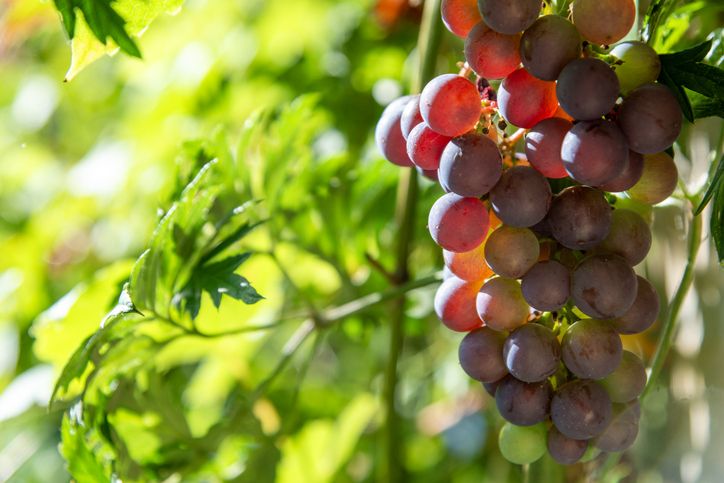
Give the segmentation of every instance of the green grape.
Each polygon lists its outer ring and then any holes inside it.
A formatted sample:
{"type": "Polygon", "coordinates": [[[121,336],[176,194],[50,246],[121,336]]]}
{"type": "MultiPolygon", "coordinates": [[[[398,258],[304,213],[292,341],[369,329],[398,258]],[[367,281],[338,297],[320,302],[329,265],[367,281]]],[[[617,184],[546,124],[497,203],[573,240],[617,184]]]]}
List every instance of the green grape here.
{"type": "Polygon", "coordinates": [[[638,41],[626,41],[615,46],[610,53],[624,63],[615,66],[615,72],[619,80],[621,91],[625,94],[634,89],[642,85],[653,82],[658,78],[661,68],[661,63],[659,57],[655,51],[645,43],[638,41]]]}
{"type": "Polygon", "coordinates": [[[502,428],[499,434],[499,447],[502,454],[508,461],[517,464],[529,464],[534,462],[540,458],[545,454],[547,446],[547,432],[544,423],[540,423],[533,426],[517,426],[507,422],[502,428]]]}

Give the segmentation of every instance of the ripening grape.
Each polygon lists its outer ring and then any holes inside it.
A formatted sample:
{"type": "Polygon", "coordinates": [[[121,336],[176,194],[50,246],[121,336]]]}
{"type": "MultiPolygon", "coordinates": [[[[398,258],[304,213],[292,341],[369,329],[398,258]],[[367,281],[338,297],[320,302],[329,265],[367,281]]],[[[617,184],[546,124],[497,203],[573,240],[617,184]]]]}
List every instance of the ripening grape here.
{"type": "Polygon", "coordinates": [[[558,339],[551,329],[536,323],[530,323],[522,326],[512,332],[504,342],[503,355],[505,365],[513,376],[517,379],[528,383],[539,382],[554,374],[558,369],[561,356],[561,349],[558,339]]]}
{"type": "Polygon", "coordinates": [[[617,121],[629,144],[631,150],[644,154],[653,154],[664,150],[672,145],[679,135],[682,124],[682,114],[678,102],[667,86],[650,83],[641,86],[633,90],[624,98],[619,110],[617,121]]]}
{"type": "Polygon", "coordinates": [[[551,117],[556,111],[558,107],[555,83],[534,78],[525,68],[520,68],[507,76],[502,82],[497,94],[499,111],[506,121],[518,127],[527,129],[532,127],[542,120],[551,117]]]}
{"type": "Polygon", "coordinates": [[[489,267],[497,274],[503,277],[514,279],[522,277],[538,260],[540,252],[538,240],[531,230],[504,225],[492,232],[485,243],[485,259],[489,267]]]}
{"type": "Polygon", "coordinates": [[[637,279],[635,274],[624,258],[615,255],[593,255],[583,260],[572,273],[571,295],[575,304],[584,314],[597,318],[609,318],[618,317],[626,313],[633,304],[637,294],[637,279]]]}
{"type": "Polygon", "coordinates": [[[476,309],[476,296],[481,284],[478,282],[467,282],[451,276],[440,285],[435,295],[434,302],[434,308],[437,316],[445,326],[454,331],[465,332],[472,330],[481,326],[482,322],[478,316],[476,309]]]}
{"type": "Polygon", "coordinates": [[[638,182],[626,192],[633,199],[640,202],[652,205],[662,202],[670,196],[674,191],[678,182],[678,171],[672,157],[664,152],[651,155],[645,155],[643,159],[643,167],[642,174],[638,182]]]}
{"type": "Polygon", "coordinates": [[[420,99],[420,111],[424,120],[432,129],[441,134],[452,137],[460,135],[472,129],[478,121],[481,113],[480,97],[475,85],[466,78],[453,74],[443,74],[432,79],[423,89],[420,99]]]}
{"type": "Polygon", "coordinates": [[[458,353],[460,363],[463,369],[470,377],[479,381],[491,383],[502,379],[508,372],[503,356],[503,345],[506,339],[505,334],[486,327],[481,327],[467,334],[461,342],[458,353]]]}
{"type": "Polygon", "coordinates": [[[639,153],[629,150],[627,164],[623,171],[618,175],[610,180],[598,186],[599,189],[609,192],[622,192],[628,190],[638,182],[642,175],[644,163],[643,162],[643,156],[639,153]]]}
{"type": "Polygon", "coordinates": [[[555,239],[564,246],[576,250],[587,250],[593,248],[605,238],[610,228],[611,218],[611,210],[602,192],[594,188],[582,186],[573,186],[563,190],[554,198],[547,218],[550,229],[555,239]]]}
{"type": "Polygon", "coordinates": [[[658,316],[660,307],[659,297],[655,289],[647,279],[637,275],[637,288],[635,300],[629,309],[622,315],[611,320],[612,326],[621,334],[633,334],[642,332],[648,329],[656,320],[658,316]]]}
{"type": "Polygon", "coordinates": [[[478,314],[485,324],[492,329],[501,331],[506,330],[510,331],[526,323],[530,312],[529,308],[522,296],[519,283],[517,281],[500,277],[489,279],[481,288],[477,296],[476,306],[478,314]]]}
{"type": "Polygon", "coordinates": [[[572,439],[562,434],[555,426],[551,426],[548,432],[547,443],[547,447],[550,454],[553,459],[560,464],[569,465],[576,463],[582,458],[588,447],[588,441],[572,439]]]}
{"type": "Polygon", "coordinates": [[[552,199],[550,186],[544,176],[533,168],[526,166],[515,166],[505,171],[490,192],[490,204],[495,214],[506,224],[517,227],[528,227],[537,224],[547,215],[552,199]]]}
{"type": "Polygon", "coordinates": [[[411,97],[403,109],[400,120],[400,126],[403,137],[407,139],[414,127],[423,122],[422,116],[420,112],[419,102],[420,96],[419,94],[411,97]]]}
{"type": "Polygon", "coordinates": [[[532,463],[538,460],[545,454],[546,448],[546,428],[543,423],[532,426],[517,426],[506,422],[503,426],[499,434],[498,444],[501,452],[505,459],[513,463],[522,465],[532,463]]]}
{"type": "Polygon", "coordinates": [[[624,63],[616,66],[615,71],[620,83],[621,91],[625,94],[631,90],[645,84],[654,82],[659,76],[661,68],[661,63],[658,54],[648,44],[638,41],[628,41],[617,44],[609,53],[617,58],[624,63]]]}
{"type": "Polygon", "coordinates": [[[651,230],[645,220],[639,215],[632,211],[624,209],[617,209],[612,212],[611,227],[607,236],[595,250],[610,253],[618,255],[624,258],[628,263],[632,267],[640,263],[648,253],[651,246],[652,240],[651,230]]]}
{"type": "Polygon", "coordinates": [[[561,147],[565,136],[573,126],[570,121],[556,117],[552,117],[538,122],[526,135],[525,140],[525,150],[530,165],[546,177],[555,179],[564,178],[568,176],[561,158],[561,147]]]}
{"type": "Polygon", "coordinates": [[[525,299],[528,304],[535,309],[541,311],[555,311],[564,306],[570,295],[570,272],[564,265],[557,261],[553,260],[537,262],[522,278],[521,285],[522,292],[525,299]]]}
{"type": "Polygon", "coordinates": [[[600,381],[602,385],[607,391],[612,402],[617,403],[626,403],[634,400],[643,392],[647,379],[645,368],[643,363],[639,357],[628,351],[624,351],[620,364],[613,372],[600,381]]]}
{"type": "Polygon", "coordinates": [[[618,334],[608,322],[589,319],[584,319],[576,322],[566,331],[561,343],[562,358],[567,368],[574,374],[582,379],[601,379],[612,373],[619,365],[622,358],[622,343],[618,334]]]}
{"type": "Polygon", "coordinates": [[[478,0],[478,7],[486,24],[492,29],[498,32],[506,34],[514,34],[522,31],[526,29],[535,21],[539,14],[541,9],[541,2],[538,0],[478,0]]]}
{"type": "Polygon", "coordinates": [[[547,15],[537,19],[523,34],[520,41],[520,57],[525,68],[534,76],[542,80],[553,81],[557,79],[562,69],[570,62],[581,56],[581,38],[575,27],[566,19],[557,15],[547,15]]]}
{"type": "Polygon", "coordinates": [[[573,23],[584,38],[593,44],[604,45],[611,45],[626,36],[633,26],[636,14],[636,4],[634,0],[574,0],[571,7],[573,23]]]}
{"type": "Polygon", "coordinates": [[[435,170],[439,167],[441,155],[451,138],[440,134],[432,130],[424,122],[419,124],[412,130],[407,138],[406,146],[408,155],[415,165],[425,170],[435,170]]]}
{"type": "Polygon", "coordinates": [[[465,38],[473,27],[482,20],[477,5],[477,0],[442,0],[441,7],[441,14],[443,22],[447,29],[458,37],[465,38]]]}
{"type": "Polygon", "coordinates": [[[446,250],[443,250],[443,257],[445,265],[455,276],[467,281],[481,281],[490,277],[494,274],[485,262],[484,253],[485,244],[484,243],[470,251],[457,253],[446,250]]]}
{"type": "Polygon", "coordinates": [[[445,148],[440,159],[439,176],[441,182],[448,190],[461,196],[480,197],[489,192],[500,178],[502,171],[502,156],[496,144],[485,136],[477,133],[472,132],[452,139],[445,148]]]}
{"type": "Polygon", "coordinates": [[[412,97],[406,96],[397,99],[388,105],[384,110],[376,126],[375,133],[375,138],[377,146],[379,150],[387,160],[397,165],[405,167],[410,167],[414,165],[407,155],[406,142],[401,132],[400,121],[403,111],[407,103],[412,97]]]}
{"type": "Polygon", "coordinates": [[[416,167],[416,171],[420,174],[422,175],[429,180],[435,183],[438,183],[439,181],[437,174],[437,170],[426,170],[419,167],[416,167]]]}
{"type": "Polygon", "coordinates": [[[527,383],[519,380],[509,375],[498,384],[495,394],[496,404],[499,412],[504,419],[519,426],[530,426],[544,421],[549,414],[550,402],[553,391],[550,382],[546,380],[534,383],[527,383]]]}
{"type": "Polygon", "coordinates": [[[598,119],[609,112],[614,106],[619,94],[619,83],[615,73],[605,62],[594,58],[575,59],[566,65],[562,70],[558,78],[556,92],[560,104],[567,113],[577,120],[591,120],[598,119]]]}
{"type": "Polygon", "coordinates": [[[639,410],[638,402],[622,405],[615,405],[611,421],[605,430],[595,439],[594,443],[595,447],[607,452],[619,452],[628,449],[635,441],[638,433],[639,425],[639,410]]]}
{"type": "Polygon", "coordinates": [[[625,138],[615,123],[604,120],[597,120],[593,121],[583,121],[576,124],[565,136],[561,148],[561,156],[565,168],[572,178],[581,183],[594,186],[600,185],[620,175],[625,169],[628,162],[629,152],[625,138]]]}
{"type": "Polygon", "coordinates": [[[502,79],[516,69],[520,63],[519,47],[520,43],[520,34],[508,35],[502,34],[490,29],[484,22],[479,22],[470,32],[465,41],[464,50],[465,59],[469,65],[478,75],[487,79],[502,79]]]}
{"type": "Polygon", "coordinates": [[[484,240],[488,230],[489,221],[487,211],[482,201],[476,198],[462,197],[453,193],[448,193],[439,198],[431,208],[428,219],[428,227],[434,241],[444,249],[456,252],[467,252],[480,245],[484,240]]]}
{"type": "Polygon", "coordinates": [[[556,390],[551,403],[551,419],[556,428],[564,435],[573,439],[583,440],[592,438],[602,433],[608,425],[612,417],[612,405],[609,397],[605,390],[594,381],[586,380],[575,380],[565,384],[556,390]]]}

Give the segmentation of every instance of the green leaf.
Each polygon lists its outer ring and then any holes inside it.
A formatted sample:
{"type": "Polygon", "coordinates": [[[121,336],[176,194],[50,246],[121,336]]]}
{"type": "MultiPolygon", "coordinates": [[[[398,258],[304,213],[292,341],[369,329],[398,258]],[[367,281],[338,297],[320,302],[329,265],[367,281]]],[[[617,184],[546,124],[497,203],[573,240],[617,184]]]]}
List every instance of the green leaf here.
{"type": "Polygon", "coordinates": [[[696,209],[694,214],[696,215],[700,214],[709,202],[715,193],[717,193],[722,183],[722,175],[724,175],[724,156],[719,160],[716,171],[714,175],[711,180],[707,190],[699,205],[696,209]]]}
{"type": "Polygon", "coordinates": [[[172,13],[181,7],[184,0],[56,0],[56,7],[61,14],[65,28],[72,41],[71,50],[71,64],[66,75],[66,81],[70,81],[87,66],[104,55],[113,55],[119,48],[127,54],[136,57],[141,57],[141,53],[134,39],[140,36],[157,17],[164,13],[172,13]],[[77,9],[81,15],[77,15],[77,9]]]}
{"type": "Polygon", "coordinates": [[[244,277],[234,273],[237,268],[250,257],[251,253],[245,253],[240,255],[230,257],[218,262],[202,266],[196,273],[198,280],[193,281],[204,289],[211,297],[215,307],[219,308],[222,296],[227,295],[237,300],[240,300],[247,304],[253,304],[263,299],[244,277]]]}
{"type": "MultiPolygon", "coordinates": [[[[710,222],[710,230],[717,252],[720,264],[724,266],[724,183],[722,183],[720,178],[712,198],[712,210],[710,222]]],[[[722,163],[720,161],[720,168],[722,163]]]]}
{"type": "Polygon", "coordinates": [[[712,47],[712,40],[708,40],[691,48],[679,52],[660,55],[661,65],[661,72],[658,80],[669,87],[679,103],[685,118],[692,123],[697,118],[720,114],[719,107],[724,96],[724,91],[720,88],[724,83],[724,71],[716,67],[702,62],[712,47]],[[695,93],[691,98],[686,93],[685,87],[695,93]]]}
{"type": "Polygon", "coordinates": [[[96,453],[88,444],[85,437],[86,428],[82,424],[78,424],[70,414],[64,414],[61,425],[61,443],[59,447],[60,452],[67,462],[67,469],[76,481],[83,482],[110,482],[103,464],[96,457],[96,453]]]}
{"type": "Polygon", "coordinates": [[[694,118],[697,119],[715,116],[724,118],[724,99],[720,98],[711,98],[695,92],[690,91],[687,93],[689,100],[690,98],[694,118]]]}
{"type": "Polygon", "coordinates": [[[74,380],[82,377],[95,356],[105,344],[114,338],[124,337],[138,321],[138,312],[130,301],[128,294],[125,289],[119,298],[119,304],[105,317],[101,323],[100,329],[86,339],[75,351],[63,369],[54,387],[50,401],[51,410],[56,402],[59,391],[67,391],[70,385],[74,380]]]}

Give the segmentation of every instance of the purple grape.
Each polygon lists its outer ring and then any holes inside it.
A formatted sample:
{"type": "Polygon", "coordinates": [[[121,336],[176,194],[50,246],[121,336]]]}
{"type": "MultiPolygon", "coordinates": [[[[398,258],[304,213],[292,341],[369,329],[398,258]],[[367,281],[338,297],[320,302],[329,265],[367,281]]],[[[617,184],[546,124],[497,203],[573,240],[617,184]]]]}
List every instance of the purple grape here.
{"type": "Polygon", "coordinates": [[[611,210],[602,192],[594,188],[582,186],[573,186],[563,190],[554,198],[548,216],[548,224],[555,239],[565,247],[576,250],[587,250],[596,246],[607,236],[611,222],[611,210]]]}
{"type": "Polygon", "coordinates": [[[375,138],[378,149],[386,159],[394,164],[405,167],[410,167],[414,165],[407,155],[406,142],[402,134],[400,123],[402,112],[407,104],[410,100],[412,96],[405,96],[395,100],[386,107],[381,116],[377,124],[375,131],[375,138]]]}
{"type": "Polygon", "coordinates": [[[440,182],[451,191],[461,196],[480,197],[488,193],[499,180],[502,172],[502,156],[496,144],[487,137],[476,133],[470,133],[452,139],[443,150],[440,160],[439,173],[440,182]]]}
{"type": "Polygon", "coordinates": [[[633,90],[623,101],[619,110],[617,121],[629,144],[630,149],[641,154],[653,154],[663,151],[674,143],[678,137],[682,124],[682,114],[677,100],[666,86],[652,83],[644,85],[633,90]]]}
{"type": "Polygon", "coordinates": [[[626,313],[635,301],[637,290],[637,279],[635,274],[624,258],[615,255],[594,255],[585,259],[577,266],[572,275],[571,292],[572,298],[577,307],[586,315],[600,319],[618,317],[626,313]]]}
{"type": "Polygon", "coordinates": [[[561,148],[561,156],[565,168],[572,178],[581,183],[593,186],[601,185],[621,175],[625,170],[628,162],[629,152],[626,140],[618,127],[613,122],[602,120],[578,122],[565,136],[561,148]]]}
{"type": "Polygon", "coordinates": [[[501,379],[508,373],[503,356],[503,345],[506,339],[505,334],[486,327],[481,327],[469,333],[463,338],[458,351],[460,363],[464,371],[472,378],[482,382],[493,382],[501,379]]]}
{"type": "Polygon", "coordinates": [[[634,334],[642,332],[648,329],[656,320],[658,316],[660,306],[659,297],[656,291],[649,281],[642,277],[637,276],[637,289],[635,299],[630,308],[622,315],[610,321],[612,325],[620,334],[634,334]]]}
{"type": "Polygon", "coordinates": [[[548,433],[547,444],[548,451],[553,459],[560,464],[569,465],[576,463],[583,457],[588,447],[588,441],[572,439],[562,434],[555,426],[551,426],[548,433]]]}
{"type": "Polygon", "coordinates": [[[502,417],[511,423],[521,426],[530,426],[543,421],[548,417],[551,398],[553,392],[550,382],[546,380],[535,383],[525,383],[509,375],[499,383],[495,392],[496,405],[502,417]]]}
{"type": "Polygon", "coordinates": [[[612,405],[609,397],[605,390],[594,381],[586,380],[574,380],[563,385],[556,391],[551,402],[551,418],[554,425],[563,435],[573,439],[584,440],[594,437],[602,433],[611,421],[612,415],[612,405]]]}
{"type": "Polygon", "coordinates": [[[571,61],[563,68],[558,77],[556,92],[561,107],[576,120],[594,120],[599,119],[612,110],[618,97],[620,88],[618,79],[614,71],[603,61],[593,58],[583,58],[571,61]]]}
{"type": "Polygon", "coordinates": [[[583,319],[571,325],[564,335],[561,345],[562,358],[567,368],[574,374],[582,379],[601,379],[612,373],[620,364],[623,352],[621,339],[617,333],[607,322],[589,319],[583,319]]]}
{"type": "Polygon", "coordinates": [[[552,260],[537,262],[523,277],[521,283],[521,287],[523,295],[528,304],[535,309],[541,311],[555,311],[564,306],[570,295],[570,272],[564,265],[557,261],[552,260]]]}
{"type": "Polygon", "coordinates": [[[490,205],[497,216],[507,225],[518,227],[530,227],[543,220],[549,209],[552,199],[550,186],[544,176],[533,168],[525,166],[515,166],[505,171],[490,192],[490,205]]]}
{"type": "Polygon", "coordinates": [[[503,348],[503,357],[507,368],[515,378],[528,383],[539,382],[554,374],[558,369],[561,356],[561,349],[557,338],[551,329],[537,323],[530,323],[522,326],[511,333],[505,341],[503,348]]]}

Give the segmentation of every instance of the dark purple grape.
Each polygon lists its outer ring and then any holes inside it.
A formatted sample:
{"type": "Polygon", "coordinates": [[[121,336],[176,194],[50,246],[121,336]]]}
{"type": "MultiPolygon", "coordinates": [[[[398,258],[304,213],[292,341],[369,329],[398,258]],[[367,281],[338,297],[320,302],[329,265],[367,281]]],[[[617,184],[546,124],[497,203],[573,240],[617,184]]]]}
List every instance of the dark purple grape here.
{"type": "Polygon", "coordinates": [[[525,166],[515,166],[505,171],[490,192],[490,204],[493,210],[503,223],[516,227],[530,227],[541,221],[548,212],[552,199],[550,186],[544,176],[533,168],[525,166]]]}
{"type": "Polygon", "coordinates": [[[639,416],[640,410],[638,402],[622,405],[614,405],[612,420],[605,430],[594,441],[595,446],[605,452],[617,452],[627,450],[635,441],[638,433],[639,425],[639,416]]]}
{"type": "Polygon", "coordinates": [[[460,363],[464,371],[472,378],[482,382],[493,382],[501,379],[508,373],[503,356],[503,345],[506,339],[505,334],[486,327],[481,327],[467,334],[461,342],[458,353],[460,363]]]}
{"type": "Polygon", "coordinates": [[[635,273],[624,259],[616,255],[594,255],[583,260],[572,273],[571,295],[575,304],[584,314],[600,319],[618,317],[626,313],[632,305],[636,297],[637,289],[637,279],[635,273]]]}
{"type": "Polygon", "coordinates": [[[440,134],[432,130],[423,122],[414,127],[407,138],[407,152],[409,157],[416,166],[425,170],[438,170],[441,156],[451,138],[440,134]]]}
{"type": "Polygon", "coordinates": [[[555,179],[564,178],[568,176],[561,157],[561,149],[564,138],[573,125],[570,121],[556,117],[552,117],[541,121],[534,126],[526,135],[526,141],[525,150],[527,158],[532,167],[536,169],[546,177],[555,179]]]}
{"type": "Polygon", "coordinates": [[[461,196],[480,197],[488,193],[499,180],[502,172],[502,156],[496,144],[488,137],[475,133],[470,133],[452,139],[445,148],[440,159],[439,174],[440,181],[452,192],[461,196]]]}
{"type": "Polygon", "coordinates": [[[495,393],[496,405],[502,417],[511,423],[521,426],[530,426],[543,421],[548,417],[551,398],[553,392],[550,382],[546,380],[541,382],[533,383],[522,382],[511,376],[507,376],[499,383],[495,393]]]}
{"type": "Polygon", "coordinates": [[[612,110],[618,97],[620,89],[618,79],[614,71],[603,61],[593,58],[584,58],[574,60],[566,65],[562,70],[557,80],[556,92],[561,107],[576,120],[597,120],[612,110]]]}
{"type": "Polygon", "coordinates": [[[535,21],[539,14],[541,9],[541,4],[540,0],[478,0],[478,7],[486,24],[492,29],[498,32],[506,34],[514,34],[522,31],[526,29],[535,21]]]}
{"type": "Polygon", "coordinates": [[[474,128],[478,121],[481,113],[480,97],[476,85],[464,77],[453,74],[443,74],[432,79],[423,89],[420,99],[420,111],[424,120],[434,131],[450,137],[459,136],[474,128]]]}
{"type": "Polygon", "coordinates": [[[634,334],[642,332],[648,329],[656,320],[658,316],[660,306],[659,297],[656,291],[649,281],[642,277],[637,276],[637,289],[635,299],[630,308],[621,316],[611,320],[612,326],[621,334],[634,334]]]}
{"type": "Polygon", "coordinates": [[[645,220],[636,212],[624,209],[615,209],[612,214],[611,228],[607,236],[596,249],[597,251],[619,255],[625,259],[630,266],[634,266],[640,263],[648,253],[651,246],[652,240],[651,230],[645,220]]]}
{"type": "Polygon", "coordinates": [[[524,228],[519,228],[502,225],[492,232],[485,244],[484,250],[486,263],[497,274],[503,277],[514,279],[522,277],[536,262],[540,255],[540,245],[535,235],[531,230],[524,228]]]}
{"type": "Polygon", "coordinates": [[[621,339],[616,331],[612,328],[608,322],[589,319],[582,319],[570,326],[563,337],[561,345],[562,349],[562,358],[567,368],[574,374],[582,379],[601,379],[612,373],[620,364],[623,352],[621,339]]]}
{"type": "Polygon", "coordinates": [[[618,112],[618,117],[617,121],[628,142],[630,149],[641,154],[655,154],[671,146],[678,137],[682,124],[682,113],[676,99],[667,86],[652,83],[644,85],[633,90],[623,101],[618,112]]]}
{"type": "Polygon", "coordinates": [[[557,338],[551,329],[537,323],[530,323],[524,325],[512,332],[504,342],[503,353],[505,365],[513,376],[522,381],[531,383],[542,381],[556,372],[559,366],[561,355],[561,349],[557,338]]]}
{"type": "Polygon", "coordinates": [[[487,234],[489,226],[489,217],[485,206],[480,199],[472,197],[462,197],[453,193],[448,193],[439,198],[431,208],[428,219],[428,227],[434,241],[444,249],[455,252],[467,252],[479,246],[484,240],[487,234]]]}
{"type": "Polygon", "coordinates": [[[574,380],[563,385],[556,391],[551,402],[551,418],[554,425],[563,435],[573,439],[584,440],[594,437],[602,433],[611,421],[612,415],[612,404],[606,391],[594,381],[586,380],[574,380]]]}
{"type": "Polygon", "coordinates": [[[619,366],[610,374],[600,381],[602,385],[607,391],[612,402],[617,403],[627,403],[637,398],[643,391],[647,381],[646,371],[643,363],[639,357],[628,351],[623,351],[623,355],[619,366]]]}
{"type": "Polygon", "coordinates": [[[419,103],[420,95],[409,96],[411,97],[403,109],[401,116],[400,121],[401,133],[406,140],[414,127],[423,122],[419,107],[419,103]]]}
{"type": "Polygon", "coordinates": [[[557,79],[561,71],[567,64],[580,57],[581,51],[581,37],[573,24],[563,17],[556,15],[547,15],[537,19],[522,35],[520,43],[520,55],[523,65],[531,74],[540,79],[552,81],[557,79]]]}
{"type": "Polygon", "coordinates": [[[604,120],[578,122],[565,136],[561,148],[561,157],[565,168],[572,178],[581,183],[593,186],[598,186],[621,175],[624,171],[628,162],[629,152],[625,138],[618,127],[612,122],[604,120]]]}
{"type": "Polygon", "coordinates": [[[588,250],[600,243],[607,235],[610,228],[611,218],[611,210],[602,192],[598,189],[582,186],[573,186],[563,190],[554,198],[548,216],[548,223],[554,238],[564,246],[576,250],[588,250]]]}
{"type": "Polygon", "coordinates": [[[405,167],[410,167],[414,165],[407,155],[406,142],[401,130],[400,121],[403,111],[406,105],[410,100],[412,96],[405,96],[395,100],[386,107],[381,116],[377,124],[375,131],[375,138],[377,146],[379,150],[387,160],[397,165],[405,167]]]}
{"type": "Polygon", "coordinates": [[[547,444],[548,451],[553,459],[560,464],[566,465],[570,465],[579,461],[585,453],[588,447],[588,441],[572,439],[562,434],[555,426],[551,426],[548,433],[547,444]]]}
{"type": "Polygon", "coordinates": [[[622,192],[627,190],[634,186],[640,179],[643,173],[644,166],[643,155],[629,150],[628,160],[625,168],[619,175],[608,181],[598,186],[599,189],[610,192],[622,192]]]}
{"type": "Polygon", "coordinates": [[[537,262],[523,277],[521,283],[521,287],[523,295],[528,304],[535,309],[541,311],[555,311],[564,306],[570,295],[570,272],[564,265],[557,261],[553,260],[537,262]]]}

